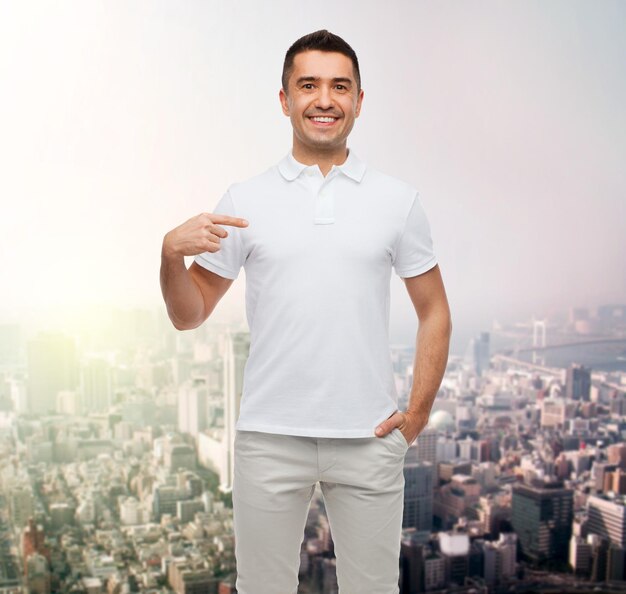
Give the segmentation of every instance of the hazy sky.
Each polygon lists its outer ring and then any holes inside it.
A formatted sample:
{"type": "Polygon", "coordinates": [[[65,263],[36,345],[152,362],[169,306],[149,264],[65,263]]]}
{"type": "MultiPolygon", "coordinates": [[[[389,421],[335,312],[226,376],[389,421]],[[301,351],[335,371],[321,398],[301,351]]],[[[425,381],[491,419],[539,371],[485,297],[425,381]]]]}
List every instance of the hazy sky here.
{"type": "MultiPolygon", "coordinates": [[[[161,298],[158,277],[163,233],[201,211],[210,211],[230,183],[246,179],[274,164],[291,148],[291,127],[279,108],[278,93],[284,52],[296,38],[323,27],[344,37],[358,53],[366,98],[348,145],[367,163],[416,185],[431,223],[434,242],[457,328],[478,331],[493,318],[544,313],[552,308],[626,300],[626,1],[416,1],[222,2],[31,2],[3,0],[0,4],[0,263],[2,274],[0,319],[61,304],[78,305],[94,302],[159,304],[161,298]]],[[[392,336],[403,340],[415,333],[416,317],[401,280],[392,278],[392,336]]],[[[244,315],[244,273],[219,306],[220,315],[244,315]]]]}

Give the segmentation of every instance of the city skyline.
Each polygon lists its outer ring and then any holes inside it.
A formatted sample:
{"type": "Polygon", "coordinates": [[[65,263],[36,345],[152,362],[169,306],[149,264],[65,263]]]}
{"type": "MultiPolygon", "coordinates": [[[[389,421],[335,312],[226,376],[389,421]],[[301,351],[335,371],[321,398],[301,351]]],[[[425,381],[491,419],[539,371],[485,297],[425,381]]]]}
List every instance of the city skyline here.
{"type": "MultiPolygon", "coordinates": [[[[197,587],[233,594],[236,569],[232,528],[233,443],[250,343],[249,331],[214,321],[192,332],[178,333],[150,309],[112,311],[100,320],[105,333],[70,339],[67,333],[40,333],[25,341],[25,353],[18,353],[19,328],[0,324],[0,509],[0,536],[4,542],[2,585],[19,594],[21,585],[48,594],[65,591],[102,593],[124,584],[138,584],[140,592],[187,594],[197,587]]],[[[542,346],[551,334],[568,344],[579,339],[590,356],[598,343],[614,343],[617,355],[625,353],[626,304],[592,312],[576,307],[563,318],[515,325],[475,337],[466,357],[451,357],[427,426],[404,452],[404,506],[402,523],[400,593],[431,591],[456,586],[458,592],[542,591],[578,591],[610,581],[626,582],[626,539],[622,522],[626,501],[626,369],[574,363],[565,352],[555,360],[550,349],[530,358],[527,348],[501,349],[494,342],[516,332],[524,345],[542,346]]],[[[317,488],[309,510],[300,559],[299,594],[338,594],[333,535],[321,492],[317,488]]],[[[399,410],[406,410],[411,391],[414,353],[410,347],[390,347],[399,410]]]]}
{"type": "MultiPolygon", "coordinates": [[[[237,573],[232,497],[237,424],[243,395],[259,393],[244,377],[251,339],[245,315],[245,268],[204,325],[181,333],[169,321],[158,283],[162,235],[201,211],[211,212],[228,187],[274,166],[291,148],[292,130],[277,101],[282,63],[287,47],[300,36],[323,27],[343,37],[357,52],[366,97],[347,146],[369,165],[417,187],[430,227],[452,314],[451,353],[426,426],[404,450],[399,594],[453,590],[459,593],[618,591],[626,582],[626,149],[626,3],[615,0],[528,0],[524,2],[397,0],[384,6],[374,0],[319,1],[314,8],[285,0],[268,4],[219,0],[178,4],[137,1],[34,3],[7,0],[0,9],[0,181],[6,216],[0,218],[0,482],[0,584],[1,592],[190,594],[195,591],[235,594],[237,573]]],[[[401,279],[392,273],[389,323],[390,393],[399,411],[408,411],[414,384],[417,316],[401,279]]],[[[338,594],[337,558],[320,482],[311,500],[300,552],[299,594],[338,594]]],[[[296,407],[312,403],[296,389],[287,403],[296,407]]],[[[343,399],[360,394],[352,383],[335,392],[343,399]]],[[[400,430],[381,439],[403,440],[400,430]]],[[[278,216],[277,233],[290,223],[278,216]]],[[[400,440],[387,444],[399,455],[400,440]]]]}
{"type": "MultiPolygon", "coordinates": [[[[250,331],[243,311],[231,300],[223,299],[214,312],[199,328],[188,331],[177,331],[170,322],[164,304],[127,306],[112,304],[84,304],[78,307],[65,305],[52,308],[44,307],[33,309],[22,315],[0,316],[0,327],[9,325],[19,327],[20,342],[32,339],[42,332],[53,332],[76,338],[81,336],[100,337],[110,337],[118,333],[117,339],[122,339],[125,329],[119,325],[119,318],[141,312],[152,317],[165,329],[171,332],[194,336],[195,332],[229,326],[240,331],[250,331]]],[[[597,339],[603,334],[594,325],[600,310],[609,308],[626,309],[625,303],[604,303],[596,307],[587,307],[581,304],[542,312],[527,318],[485,319],[485,323],[458,325],[453,329],[450,348],[450,356],[463,357],[471,347],[471,342],[484,333],[507,333],[507,328],[528,329],[528,341],[532,335],[534,322],[544,324],[546,335],[543,343],[550,346],[563,343],[563,336],[553,335],[553,330],[568,319],[572,325],[583,320],[589,321],[583,329],[574,333],[579,335],[574,342],[597,339]]],[[[415,348],[417,318],[414,326],[405,324],[391,313],[389,341],[390,347],[415,348]]]]}

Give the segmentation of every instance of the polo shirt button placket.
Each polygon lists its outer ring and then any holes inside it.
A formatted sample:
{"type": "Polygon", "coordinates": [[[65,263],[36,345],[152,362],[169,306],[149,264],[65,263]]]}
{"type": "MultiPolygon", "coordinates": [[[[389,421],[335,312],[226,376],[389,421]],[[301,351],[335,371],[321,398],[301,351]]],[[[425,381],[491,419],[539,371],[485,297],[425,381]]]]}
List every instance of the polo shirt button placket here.
{"type": "Polygon", "coordinates": [[[331,224],[335,222],[334,217],[334,199],[333,192],[329,185],[327,184],[322,186],[315,199],[315,215],[314,224],[331,224]]]}

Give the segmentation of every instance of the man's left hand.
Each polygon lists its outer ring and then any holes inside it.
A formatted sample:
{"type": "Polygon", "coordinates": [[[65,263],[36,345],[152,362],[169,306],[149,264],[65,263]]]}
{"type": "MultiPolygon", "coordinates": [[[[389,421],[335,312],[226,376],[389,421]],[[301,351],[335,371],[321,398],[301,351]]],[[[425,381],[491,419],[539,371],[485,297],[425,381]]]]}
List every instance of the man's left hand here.
{"type": "Polygon", "coordinates": [[[408,411],[403,412],[397,411],[380,424],[376,429],[376,437],[383,437],[395,428],[399,428],[409,445],[417,438],[428,422],[428,418],[408,411]]]}

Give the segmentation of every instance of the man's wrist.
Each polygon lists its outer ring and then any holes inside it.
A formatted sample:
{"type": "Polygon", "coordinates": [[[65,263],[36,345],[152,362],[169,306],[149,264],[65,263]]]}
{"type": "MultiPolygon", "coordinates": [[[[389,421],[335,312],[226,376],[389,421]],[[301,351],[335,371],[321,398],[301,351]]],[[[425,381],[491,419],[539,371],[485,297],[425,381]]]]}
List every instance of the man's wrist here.
{"type": "Polygon", "coordinates": [[[404,413],[410,418],[412,422],[421,427],[423,427],[428,423],[429,417],[429,413],[424,411],[422,407],[422,409],[413,408],[409,407],[404,413]]]}
{"type": "Polygon", "coordinates": [[[171,232],[169,232],[164,235],[162,246],[162,257],[168,260],[179,259],[181,256],[176,250],[172,244],[171,232]]]}

